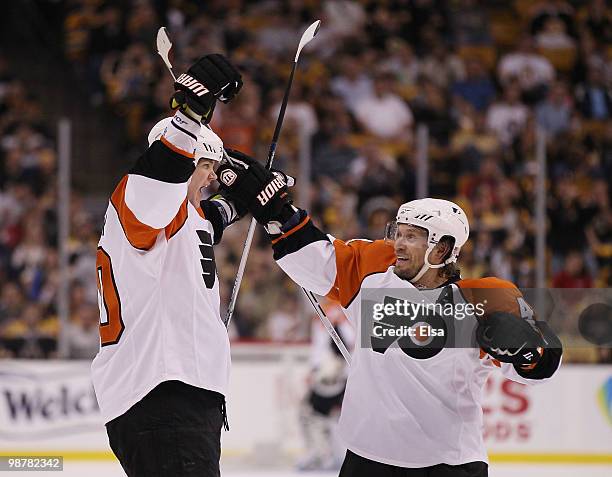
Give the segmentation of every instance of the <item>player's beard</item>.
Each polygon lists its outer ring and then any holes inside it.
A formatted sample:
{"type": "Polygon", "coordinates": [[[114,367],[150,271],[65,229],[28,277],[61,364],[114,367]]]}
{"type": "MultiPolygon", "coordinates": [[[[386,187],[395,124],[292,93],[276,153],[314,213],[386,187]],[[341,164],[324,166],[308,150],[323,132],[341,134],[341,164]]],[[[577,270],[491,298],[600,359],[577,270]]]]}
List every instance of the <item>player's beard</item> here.
{"type": "Polygon", "coordinates": [[[408,263],[401,263],[399,267],[397,261],[394,268],[394,273],[401,279],[409,281],[413,279],[417,274],[422,266],[423,261],[419,267],[414,264],[418,262],[411,258],[408,263]]]}

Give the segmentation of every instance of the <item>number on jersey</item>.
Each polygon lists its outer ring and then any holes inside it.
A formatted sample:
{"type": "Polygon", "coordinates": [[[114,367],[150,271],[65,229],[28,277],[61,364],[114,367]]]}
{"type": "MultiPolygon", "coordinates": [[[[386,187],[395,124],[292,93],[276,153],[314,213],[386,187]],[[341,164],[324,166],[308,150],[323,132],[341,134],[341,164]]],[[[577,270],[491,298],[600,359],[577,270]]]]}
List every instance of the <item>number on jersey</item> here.
{"type": "Polygon", "coordinates": [[[96,266],[98,293],[98,301],[100,312],[100,322],[99,329],[101,340],[101,346],[113,345],[118,343],[125,328],[122,318],[121,311],[121,302],[113,274],[111,258],[102,247],[98,247],[97,252],[96,266]]]}

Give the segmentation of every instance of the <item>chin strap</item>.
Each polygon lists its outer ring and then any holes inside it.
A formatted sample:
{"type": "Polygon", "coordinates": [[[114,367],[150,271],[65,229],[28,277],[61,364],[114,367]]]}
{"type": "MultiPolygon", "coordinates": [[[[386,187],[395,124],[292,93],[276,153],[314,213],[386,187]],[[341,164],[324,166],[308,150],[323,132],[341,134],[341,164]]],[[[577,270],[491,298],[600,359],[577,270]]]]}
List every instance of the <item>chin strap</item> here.
{"type": "Polygon", "coordinates": [[[419,271],[413,278],[409,280],[412,284],[416,285],[416,284],[430,268],[437,269],[444,267],[446,265],[455,261],[451,258],[449,258],[440,264],[435,265],[429,263],[429,254],[437,244],[430,244],[425,254],[424,259],[424,263],[419,271]]]}

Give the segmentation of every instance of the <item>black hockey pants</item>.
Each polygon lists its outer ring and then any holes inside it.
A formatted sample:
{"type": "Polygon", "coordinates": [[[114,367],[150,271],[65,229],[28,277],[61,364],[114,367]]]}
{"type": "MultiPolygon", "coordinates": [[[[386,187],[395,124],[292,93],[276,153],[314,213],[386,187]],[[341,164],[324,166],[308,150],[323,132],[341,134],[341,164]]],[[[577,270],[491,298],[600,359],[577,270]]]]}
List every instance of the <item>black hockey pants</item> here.
{"type": "Polygon", "coordinates": [[[107,423],[107,431],[111,448],[129,477],[217,477],[221,474],[219,470],[220,448],[220,432],[225,420],[225,400],[221,394],[191,386],[178,381],[167,381],[160,384],[124,414],[107,423]]]}
{"type": "Polygon", "coordinates": [[[340,472],[339,477],[488,477],[488,465],[480,461],[457,465],[440,464],[423,468],[408,468],[398,467],[373,461],[360,456],[348,450],[340,472]]]}

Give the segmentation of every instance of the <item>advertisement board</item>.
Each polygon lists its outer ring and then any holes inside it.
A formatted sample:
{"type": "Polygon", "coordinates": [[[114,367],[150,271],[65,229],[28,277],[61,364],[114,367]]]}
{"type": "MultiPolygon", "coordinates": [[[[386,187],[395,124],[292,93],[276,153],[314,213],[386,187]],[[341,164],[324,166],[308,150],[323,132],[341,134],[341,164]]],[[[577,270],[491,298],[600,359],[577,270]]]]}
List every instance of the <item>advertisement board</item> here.
{"type": "MultiPolygon", "coordinates": [[[[484,436],[492,461],[585,462],[612,463],[612,365],[564,365],[555,378],[539,386],[526,386],[506,380],[499,374],[493,372],[483,392],[484,436]]],[[[89,376],[89,361],[24,361],[0,360],[0,452],[21,454],[58,452],[67,458],[94,459],[112,458],[89,376]]],[[[260,346],[252,345],[235,350],[230,394],[228,401],[230,432],[223,433],[224,457],[261,453],[267,448],[280,450],[287,455],[298,455],[303,446],[299,430],[298,415],[301,400],[305,394],[309,370],[307,347],[291,347],[273,350],[260,346]]]]}

